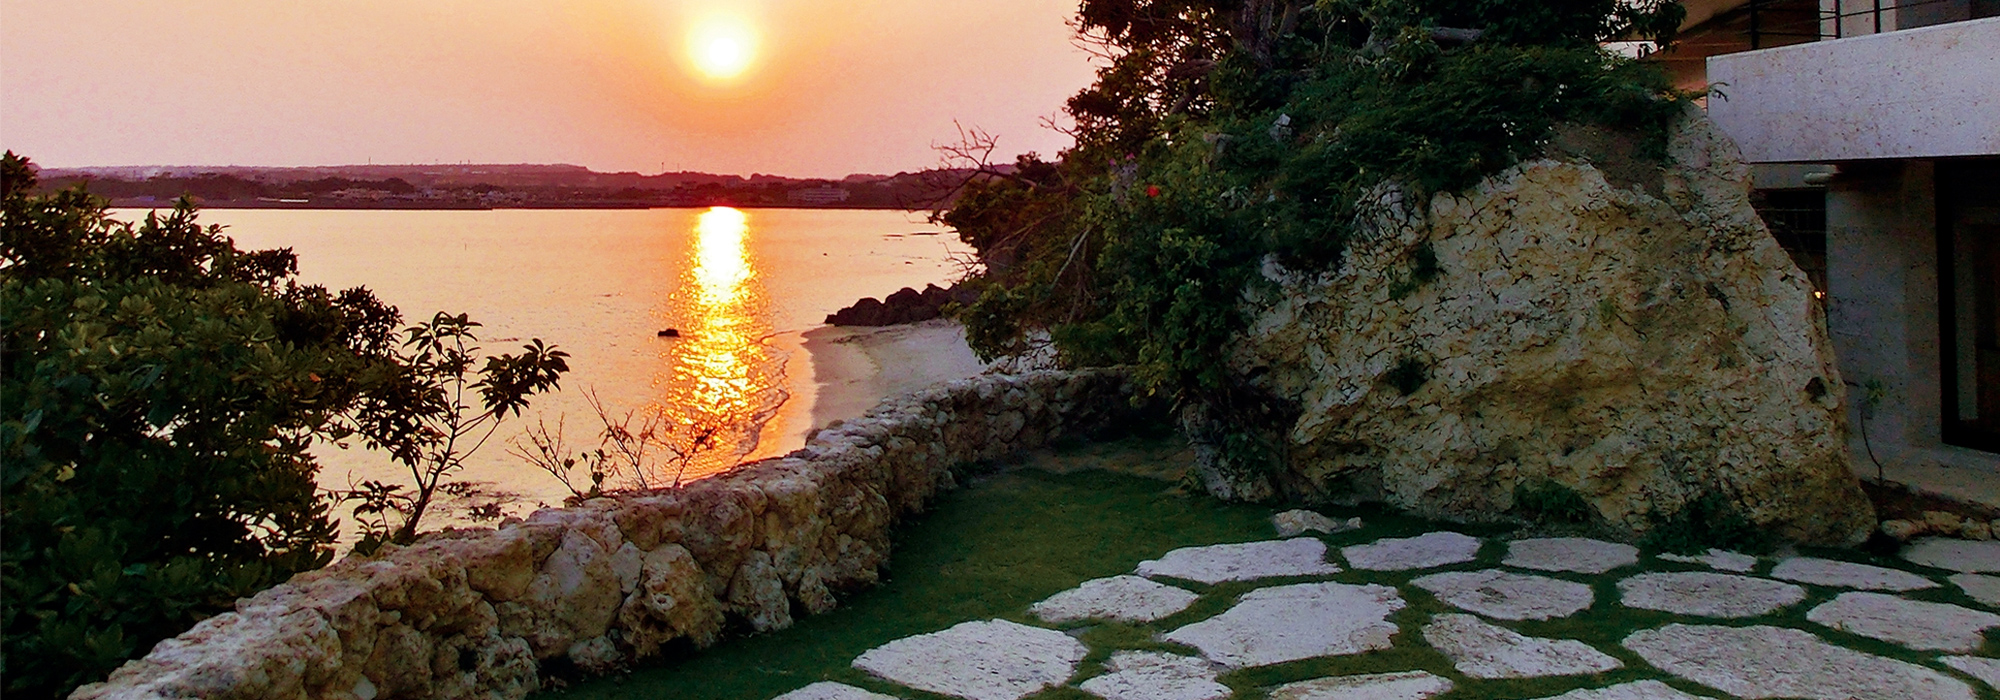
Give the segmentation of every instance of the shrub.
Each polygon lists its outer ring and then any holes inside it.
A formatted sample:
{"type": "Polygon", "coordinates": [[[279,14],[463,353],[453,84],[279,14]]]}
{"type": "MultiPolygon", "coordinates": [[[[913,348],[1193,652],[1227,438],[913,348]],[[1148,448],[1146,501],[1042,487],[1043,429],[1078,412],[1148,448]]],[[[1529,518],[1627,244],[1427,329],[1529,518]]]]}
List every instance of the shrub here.
{"type": "MultiPolygon", "coordinates": [[[[469,329],[463,316],[412,329],[410,344],[397,343],[398,312],[359,287],[337,293],[295,281],[296,259],[290,250],[242,251],[215,226],[200,226],[189,203],[135,225],[110,219],[103,202],[78,189],[32,196],[36,178],[30,163],[10,152],[0,162],[0,488],[0,643],[5,693],[34,697],[61,695],[249,594],[329,561],[336,530],[314,480],[318,467],[307,450],[315,441],[359,435],[408,464],[444,467],[419,473],[419,498],[427,498],[467,451],[440,441],[439,426],[484,427],[551,385],[563,369],[561,353],[535,341],[523,355],[489,358],[470,387],[450,383],[470,374],[472,355],[423,348],[422,328],[469,329]],[[474,389],[485,412],[462,420],[460,403],[443,395],[446,386],[474,389]]],[[[400,534],[414,534],[419,505],[400,534]]]]}
{"type": "MultiPolygon", "coordinates": [[[[1667,127],[1686,101],[1656,69],[1600,50],[1598,42],[1616,37],[1668,37],[1683,14],[1674,2],[1362,0],[1085,0],[1079,25],[1112,59],[1094,84],[1068,102],[1078,143],[1055,165],[1026,156],[1010,170],[993,169],[940,217],[977,248],[988,266],[974,282],[982,296],[959,312],[974,348],[987,357],[1021,351],[1040,339],[1053,340],[1059,360],[1075,365],[1130,364],[1145,388],[1182,402],[1222,404],[1243,389],[1227,371],[1229,347],[1247,325],[1246,298],[1269,287],[1259,269],[1272,259],[1306,271],[1337,266],[1358,218],[1375,199],[1399,192],[1409,202],[1460,189],[1543,151],[1560,123],[1596,125],[1635,134],[1653,156],[1663,155],[1667,127]]],[[[1412,293],[1439,273],[1433,250],[1415,250],[1398,296],[1412,293]]],[[[1209,413],[1229,423],[1226,406],[1209,413]]]]}

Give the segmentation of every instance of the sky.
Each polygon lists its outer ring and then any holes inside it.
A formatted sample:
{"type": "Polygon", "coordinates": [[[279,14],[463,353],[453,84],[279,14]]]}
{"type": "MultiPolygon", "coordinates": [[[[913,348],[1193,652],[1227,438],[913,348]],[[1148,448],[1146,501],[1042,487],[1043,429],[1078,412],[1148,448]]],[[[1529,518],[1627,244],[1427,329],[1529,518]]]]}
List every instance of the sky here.
{"type": "Polygon", "coordinates": [[[1002,159],[1029,150],[1052,156],[1070,141],[1043,123],[1094,76],[1091,58],[1070,40],[1076,0],[100,0],[0,0],[0,144],[48,167],[132,165],[330,165],[375,163],[571,163],[606,171],[696,171],[817,177],[920,170],[940,162],[933,145],[958,141],[957,124],[997,134],[1002,159]],[[702,71],[738,67],[742,73],[722,78],[702,71]]]}

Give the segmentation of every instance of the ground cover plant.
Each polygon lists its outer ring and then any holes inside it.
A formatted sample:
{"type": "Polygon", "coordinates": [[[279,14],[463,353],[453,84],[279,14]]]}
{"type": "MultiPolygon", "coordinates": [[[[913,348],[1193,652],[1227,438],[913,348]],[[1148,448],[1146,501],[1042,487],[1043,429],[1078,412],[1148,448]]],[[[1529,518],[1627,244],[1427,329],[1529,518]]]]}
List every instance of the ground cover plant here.
{"type": "Polygon", "coordinates": [[[337,292],[297,281],[297,260],[289,250],[241,251],[214,226],[202,226],[188,203],[134,225],[112,219],[103,201],[78,188],[36,196],[32,164],[9,151],[0,167],[0,426],[0,635],[4,635],[4,690],[27,697],[62,695],[250,594],[331,560],[337,530],[307,447],[321,440],[364,439],[420,470],[416,497],[382,504],[400,518],[380,538],[405,539],[414,534],[425,503],[462,460],[466,445],[449,443],[519,408],[565,370],[561,354],[537,341],[518,354],[477,358],[455,340],[469,337],[470,320],[448,315],[399,335],[399,312],[361,288],[337,292]]]}
{"type": "MultiPolygon", "coordinates": [[[[1031,155],[972,181],[942,218],[977,250],[986,269],[970,283],[981,295],[957,312],[975,349],[988,358],[1047,347],[1068,366],[1131,365],[1145,388],[1192,408],[1192,437],[1217,446],[1224,462],[1267,467],[1277,455],[1265,434],[1286,412],[1228,373],[1227,348],[1247,323],[1245,295],[1267,284],[1259,270],[1271,259],[1305,272],[1338,266],[1359,214],[1390,200],[1423,201],[1432,193],[1456,191],[1545,150],[1561,124],[1599,127],[1629,135],[1643,154],[1662,155],[1667,126],[1688,100],[1652,67],[1605,51],[1600,43],[1615,38],[1670,39],[1684,12],[1676,2],[1599,0],[1086,0],[1078,26],[1108,60],[1096,83],[1067,102],[1077,144],[1052,163],[1031,155]]],[[[1434,256],[1412,259],[1399,294],[1407,294],[1439,275],[1434,256]]],[[[1398,377],[1419,384],[1426,366],[1410,357],[1398,377]]]]}
{"type": "MultiPolygon", "coordinates": [[[[1160,639],[1168,631],[1222,614],[1239,596],[1259,588],[1313,580],[1396,586],[1407,605],[1388,619],[1398,627],[1390,650],[1322,657],[1224,672],[1219,678],[1240,700],[1263,698],[1274,685],[1319,677],[1424,670],[1451,680],[1458,686],[1442,700],[1518,700],[1641,680],[1657,680],[1701,697],[1724,697],[1716,691],[1663,673],[1620,644],[1629,634],[1673,623],[1767,625],[1804,630],[1843,647],[1951,673],[1929,654],[1808,621],[1807,612],[1846,590],[1807,584],[1805,600],[1768,614],[1726,621],[1624,607],[1616,582],[1644,572],[1713,571],[1704,565],[1660,559],[1663,551],[1642,546],[1639,562],[1601,574],[1513,570],[1588,585],[1596,602],[1578,613],[1551,620],[1488,621],[1530,636],[1579,640],[1622,661],[1623,668],[1592,675],[1483,680],[1462,674],[1420,632],[1438,614],[1464,613],[1410,582],[1438,572],[1502,568],[1510,539],[1549,536],[1551,526],[1471,525],[1424,520],[1379,507],[1317,509],[1338,519],[1362,517],[1362,529],[1319,536],[1344,571],[1333,574],[1205,585],[1194,581],[1161,580],[1202,595],[1191,607],[1145,625],[1086,620],[1049,626],[1029,613],[1029,605],[1086,580],[1131,572],[1136,564],[1180,547],[1275,539],[1268,507],[1228,503],[1174,486],[1180,474],[1194,465],[1191,453],[1177,440],[1155,435],[1047,451],[972,470],[961,489],[944,496],[932,511],[900,528],[885,583],[847,599],[832,613],[803,618],[791,629],[732,641],[615,677],[574,680],[567,688],[539,694],[548,699],[673,698],[677,700],[771,698],[826,679],[905,699],[941,700],[945,697],[897,686],[849,666],[862,652],[900,638],[938,631],[962,622],[997,618],[1068,631],[1091,649],[1069,684],[1029,696],[1037,700],[1087,700],[1094,697],[1072,686],[1106,672],[1105,662],[1118,650],[1148,650],[1198,656],[1198,651],[1160,639]],[[1487,540],[1473,561],[1409,571],[1366,571],[1345,564],[1339,548],[1439,531],[1460,532],[1487,540]]],[[[1808,549],[1797,554],[1906,570],[1941,580],[1939,573],[1888,556],[1843,549],[1808,549]]],[[[1954,584],[1902,594],[1911,599],[1983,609],[1954,584]]],[[[2000,634],[1989,633],[1982,655],[2000,652],[2000,634]]],[[[1560,534],[1613,536],[1611,531],[1580,532],[1558,522],[1560,534]]],[[[1766,556],[1750,575],[1767,576],[1776,563],[1766,556]]]]}

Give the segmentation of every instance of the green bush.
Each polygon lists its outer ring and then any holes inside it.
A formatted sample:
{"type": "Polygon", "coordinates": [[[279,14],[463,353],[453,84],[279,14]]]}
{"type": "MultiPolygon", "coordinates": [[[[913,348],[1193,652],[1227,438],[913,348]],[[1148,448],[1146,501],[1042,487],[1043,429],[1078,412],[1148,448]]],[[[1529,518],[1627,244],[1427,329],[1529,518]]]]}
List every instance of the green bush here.
{"type": "MultiPolygon", "coordinates": [[[[320,440],[358,436],[412,466],[424,498],[459,464],[466,449],[438,436],[438,426],[482,426],[525,404],[525,396],[551,387],[565,367],[562,354],[535,341],[522,355],[490,358],[476,374],[471,354],[427,352],[424,331],[444,324],[463,331],[476,323],[445,315],[398,344],[398,312],[359,287],[338,293],[295,282],[296,259],[289,250],[242,252],[216,226],[202,227],[185,200],[168,216],[149,215],[138,226],[109,219],[103,202],[78,189],[36,196],[32,165],[9,151],[0,163],[0,408],[0,599],[1,676],[8,696],[46,697],[65,693],[245,596],[330,561],[335,534],[307,447],[320,440]],[[470,376],[484,413],[461,417],[467,407],[444,394],[470,376]]],[[[414,533],[421,505],[405,515],[403,536],[414,533]]]]}
{"type": "Polygon", "coordinates": [[[1592,524],[1598,520],[1597,510],[1576,491],[1562,484],[1547,479],[1517,483],[1514,493],[1513,512],[1534,523],[1545,525],[1557,525],[1576,526],[1592,524]]]}
{"type": "Polygon", "coordinates": [[[1648,550],[1680,554],[1701,554],[1712,548],[1755,554],[1769,553],[1776,548],[1776,536],[1747,519],[1724,494],[1710,492],[1689,501],[1672,513],[1654,513],[1653,522],[1640,544],[1648,550]]]}
{"type": "MultiPolygon", "coordinates": [[[[1561,123],[1593,124],[1636,135],[1648,155],[1663,155],[1668,125],[1686,101],[1655,68],[1600,50],[1600,40],[1670,35],[1683,13],[1677,3],[1604,0],[1458,1],[1414,0],[1085,0],[1079,24],[1113,59],[1093,85],[1069,101],[1078,144],[1054,164],[1026,156],[1010,171],[974,181],[943,218],[980,252],[987,269],[974,281],[982,296],[959,312],[976,350],[986,357],[1022,351],[1045,338],[1054,342],[1058,359],[1073,365],[1130,364],[1145,387],[1184,403],[1224,404],[1243,389],[1227,371],[1230,344],[1247,325],[1245,298],[1269,287],[1259,270],[1270,259],[1307,271],[1336,267],[1366,203],[1394,187],[1413,202],[1467,186],[1543,151],[1561,123]]],[[[1416,250],[1398,296],[1410,294],[1440,273],[1433,250],[1416,250]]],[[[1254,430],[1219,405],[1209,414],[1254,430]]]]}

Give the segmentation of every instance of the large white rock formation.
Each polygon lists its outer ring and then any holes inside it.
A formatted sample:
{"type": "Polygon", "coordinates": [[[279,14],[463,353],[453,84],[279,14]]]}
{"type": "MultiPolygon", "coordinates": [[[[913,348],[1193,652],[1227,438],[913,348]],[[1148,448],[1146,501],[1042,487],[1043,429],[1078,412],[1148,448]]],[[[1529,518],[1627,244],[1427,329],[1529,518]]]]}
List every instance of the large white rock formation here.
{"type": "MultiPolygon", "coordinates": [[[[1231,362],[1250,385],[1299,408],[1295,423],[1282,427],[1287,466],[1276,487],[1323,499],[1380,498],[1428,515],[1480,519],[1511,510],[1517,485],[1551,483],[1574,490],[1606,521],[1637,531],[1697,498],[1716,493],[1751,520],[1795,541],[1831,544],[1858,542],[1874,528],[1873,511],[1849,468],[1843,386],[1814,290],[1750,207],[1747,171],[1734,145],[1704,118],[1692,113],[1673,127],[1666,168],[1616,154],[1619,137],[1574,128],[1556,140],[1555,157],[1522,162],[1461,193],[1417,199],[1387,185],[1372,193],[1337,268],[1321,274],[1265,265],[1275,289],[1251,296],[1253,323],[1231,362]]],[[[1205,477],[1219,493],[1258,494],[1274,487],[1213,469],[1205,477]]]]}

